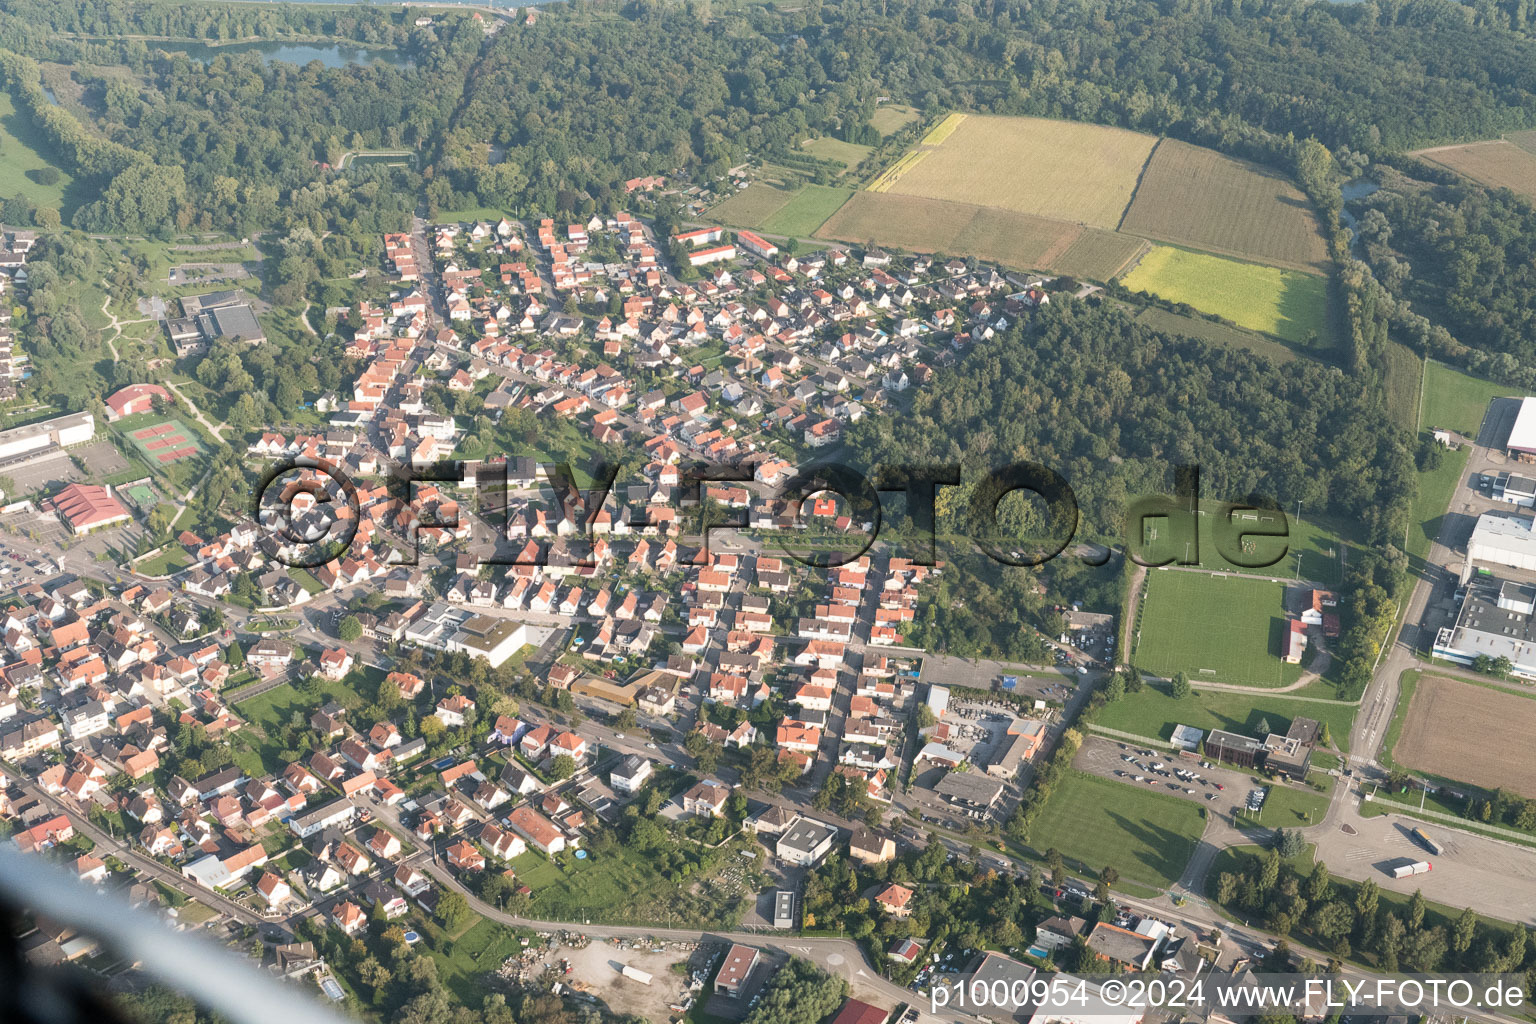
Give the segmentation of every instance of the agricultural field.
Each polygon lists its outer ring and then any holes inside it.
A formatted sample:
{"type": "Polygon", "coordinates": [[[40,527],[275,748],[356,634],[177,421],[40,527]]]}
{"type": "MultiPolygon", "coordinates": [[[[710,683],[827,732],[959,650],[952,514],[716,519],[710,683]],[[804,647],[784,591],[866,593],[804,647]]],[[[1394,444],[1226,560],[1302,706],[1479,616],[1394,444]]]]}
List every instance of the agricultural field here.
{"type": "Polygon", "coordinates": [[[1229,691],[1201,690],[1196,682],[1194,692],[1186,700],[1178,700],[1169,695],[1164,684],[1151,684],[1104,707],[1094,719],[1096,725],[1167,741],[1176,725],[1183,724],[1206,731],[1218,729],[1256,736],[1267,723],[1269,732],[1285,732],[1296,716],[1311,718],[1326,725],[1331,743],[1347,751],[1349,732],[1357,708],[1354,704],[1302,698],[1289,694],[1266,695],[1229,691]]]}
{"type": "Polygon", "coordinates": [[[921,116],[920,112],[909,106],[888,103],[880,105],[870,119],[871,126],[883,136],[888,137],[918,120],[921,116]]]}
{"type": "Polygon", "coordinates": [[[1287,665],[1279,656],[1285,625],[1285,584],[1249,578],[1173,570],[1153,570],[1149,575],[1132,661],[1138,668],[1166,677],[1182,671],[1197,685],[1202,681],[1261,686],[1282,686],[1296,681],[1302,675],[1302,665],[1287,665]]]}
{"type": "Polygon", "coordinates": [[[1152,136],[1103,126],[1027,117],[998,117],[967,115],[957,121],[951,115],[898,164],[883,190],[902,195],[982,205],[1114,230],[1136,190],[1137,180],[1156,141],[1152,136]],[[923,158],[909,163],[909,158],[920,153],[923,158]]]}
{"type": "Polygon", "coordinates": [[[811,184],[807,184],[791,196],[790,200],[763,220],[759,226],[764,231],[793,237],[813,235],[847,200],[853,194],[851,189],[811,184]]]}
{"type": "Polygon", "coordinates": [[[35,204],[68,212],[65,194],[73,179],[43,154],[47,143],[33,126],[15,110],[14,102],[9,91],[0,88],[0,195],[8,197],[21,194],[35,204]],[[49,168],[59,176],[50,184],[43,184],[42,178],[49,175],[49,168]]]}
{"type": "Polygon", "coordinates": [[[1536,152],[1524,137],[1532,133],[1522,133],[1522,144],[1502,139],[1422,150],[1412,154],[1488,186],[1507,189],[1536,200],[1536,152]]]}
{"type": "Polygon", "coordinates": [[[847,142],[829,137],[822,137],[802,142],[800,149],[811,157],[843,164],[844,173],[854,168],[872,152],[872,147],[847,142]]]}
{"type": "Polygon", "coordinates": [[[1164,138],[1149,159],[1134,198],[1118,226],[1121,231],[1175,244],[1294,269],[1327,272],[1328,251],[1306,196],[1281,175],[1208,149],[1164,138]]]}
{"type": "Polygon", "coordinates": [[[1502,787],[1528,797],[1536,797],[1536,764],[1523,754],[1536,724],[1536,698],[1458,680],[1426,674],[1416,682],[1400,734],[1391,750],[1392,758],[1404,767],[1491,789],[1502,787]]]}
{"type": "Polygon", "coordinates": [[[710,217],[726,225],[756,229],[786,205],[798,194],[794,190],[777,188],[760,181],[754,181],[745,189],[726,199],[709,210],[710,217]]]}
{"type": "Polygon", "coordinates": [[[1032,828],[1033,836],[1049,838],[1030,844],[1036,855],[1043,857],[1047,848],[1055,845],[1069,865],[1094,876],[1106,865],[1115,867],[1123,878],[1162,888],[1170,887],[1179,878],[1203,830],[1202,809],[1193,802],[1100,778],[1071,772],[1063,777],[1032,828]]]}
{"type": "Polygon", "coordinates": [[[1400,342],[1389,341],[1386,347],[1386,394],[1388,410],[1394,422],[1402,429],[1415,434],[1419,426],[1419,403],[1423,380],[1424,363],[1419,356],[1400,342]]]}
{"type": "Polygon", "coordinates": [[[858,245],[869,241],[918,252],[971,256],[1019,269],[1050,270],[1104,281],[1135,257],[1142,241],[1079,225],[993,208],[864,190],[856,193],[816,232],[817,236],[858,245]]]}
{"type": "Polygon", "coordinates": [[[1448,429],[1472,439],[1476,439],[1490,402],[1495,398],[1519,395],[1517,389],[1473,376],[1430,359],[1426,365],[1423,386],[1423,405],[1420,422],[1423,429],[1448,429]]]}
{"type": "Polygon", "coordinates": [[[1148,246],[1141,240],[1122,234],[1094,228],[1086,228],[1046,268],[1076,277],[1105,282],[1111,280],[1145,252],[1148,246]]]}
{"type": "Polygon", "coordinates": [[[1154,246],[1120,282],[1128,289],[1147,292],[1174,303],[1182,303],[1229,320],[1241,327],[1268,333],[1305,346],[1326,345],[1331,333],[1328,317],[1327,280],[1316,275],[1229,259],[1170,246],[1154,246]]]}

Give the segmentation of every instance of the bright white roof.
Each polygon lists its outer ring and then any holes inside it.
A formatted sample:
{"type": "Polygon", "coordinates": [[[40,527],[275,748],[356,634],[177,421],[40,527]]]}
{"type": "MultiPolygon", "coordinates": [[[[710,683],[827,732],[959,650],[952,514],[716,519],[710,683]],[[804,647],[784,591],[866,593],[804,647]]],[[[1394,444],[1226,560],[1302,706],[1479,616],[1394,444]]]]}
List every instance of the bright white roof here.
{"type": "Polygon", "coordinates": [[[1522,399],[1521,406],[1507,443],[1508,449],[1536,453],[1536,398],[1527,397],[1522,399]]]}

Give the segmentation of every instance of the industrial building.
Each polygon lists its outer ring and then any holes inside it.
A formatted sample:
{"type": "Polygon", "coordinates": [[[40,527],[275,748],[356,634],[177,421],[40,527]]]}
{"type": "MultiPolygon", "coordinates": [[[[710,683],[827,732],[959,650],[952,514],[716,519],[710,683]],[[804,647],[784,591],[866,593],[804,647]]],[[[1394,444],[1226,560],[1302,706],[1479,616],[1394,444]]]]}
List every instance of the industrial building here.
{"type": "Polygon", "coordinates": [[[1468,559],[1462,582],[1471,575],[1473,563],[1484,562],[1525,570],[1536,570],[1536,520],[1529,516],[1514,514],[1487,512],[1479,516],[1468,543],[1468,559]]]}
{"type": "Polygon", "coordinates": [[[91,441],[94,437],[95,419],[91,413],[83,411],[68,414],[0,431],[0,464],[91,441]]]}
{"type": "Polygon", "coordinates": [[[1468,582],[1455,625],[1440,629],[1434,644],[1433,655],[1458,664],[1469,665],[1479,656],[1508,658],[1513,676],[1536,680],[1536,591],[1534,586],[1477,574],[1468,582]]]}
{"type": "Polygon", "coordinates": [[[1536,398],[1526,397],[1521,399],[1520,408],[1506,444],[1507,453],[1515,459],[1526,462],[1536,461],[1536,398]]]}

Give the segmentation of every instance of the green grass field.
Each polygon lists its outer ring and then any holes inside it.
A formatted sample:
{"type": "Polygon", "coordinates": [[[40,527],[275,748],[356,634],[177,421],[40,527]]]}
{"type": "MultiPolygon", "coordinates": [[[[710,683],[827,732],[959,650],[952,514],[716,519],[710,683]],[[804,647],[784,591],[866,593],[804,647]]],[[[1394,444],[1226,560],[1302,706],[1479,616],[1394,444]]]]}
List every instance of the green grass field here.
{"type": "Polygon", "coordinates": [[[37,205],[55,208],[67,213],[66,193],[73,180],[56,161],[48,159],[46,139],[16,110],[10,91],[0,89],[0,195],[7,197],[21,194],[37,205]],[[42,184],[38,173],[51,166],[59,171],[59,179],[52,184],[42,184]]]}
{"type": "Polygon", "coordinates": [[[1198,338],[1215,345],[1243,349],[1278,362],[1294,360],[1301,349],[1292,347],[1268,335],[1239,328],[1228,324],[1176,313],[1154,306],[1148,306],[1135,318],[1140,322],[1161,331],[1198,338]]]}
{"type": "Polygon", "coordinates": [[[1520,393],[1516,388],[1475,377],[1430,359],[1427,364],[1423,384],[1423,404],[1420,424],[1423,429],[1449,429],[1470,438],[1476,438],[1491,400],[1495,398],[1516,396],[1520,393]]]}
{"type": "Polygon", "coordinates": [[[1405,550],[1412,560],[1422,562],[1428,555],[1433,541],[1437,538],[1470,454],[1470,448],[1464,447],[1459,450],[1445,452],[1440,467],[1430,472],[1416,474],[1418,489],[1413,502],[1405,550]]]}
{"type": "Polygon", "coordinates": [[[872,152],[872,147],[855,144],[829,137],[823,137],[805,141],[800,147],[801,151],[813,157],[842,164],[844,168],[844,173],[854,168],[872,152]]]}
{"type": "Polygon", "coordinates": [[[1206,731],[1217,729],[1255,735],[1266,721],[1273,732],[1285,732],[1295,716],[1307,717],[1326,725],[1332,742],[1347,752],[1349,732],[1357,707],[1351,704],[1326,703],[1278,694],[1270,696],[1228,691],[1200,690],[1197,683],[1194,693],[1184,701],[1176,700],[1156,685],[1147,685],[1138,693],[1130,694],[1100,710],[1094,720],[1095,724],[1164,740],[1168,740],[1175,725],[1184,724],[1206,731]]]}
{"type": "Polygon", "coordinates": [[[1261,686],[1281,686],[1298,680],[1303,667],[1285,664],[1279,656],[1281,638],[1285,629],[1284,584],[1238,577],[1169,570],[1153,570],[1143,602],[1133,660],[1137,667],[1166,677],[1184,671],[1197,686],[1202,681],[1261,686]]]}
{"type": "Polygon", "coordinates": [[[1304,787],[1286,784],[1271,784],[1261,811],[1255,815],[1248,814],[1245,809],[1239,811],[1239,815],[1244,821],[1270,828],[1303,828],[1321,821],[1326,812],[1334,779],[1314,773],[1311,778],[1317,780],[1320,788],[1304,787]]]}
{"type": "Polygon", "coordinates": [[[1129,289],[1146,292],[1175,303],[1182,303],[1229,320],[1241,327],[1261,331],[1300,344],[1329,346],[1329,333],[1327,281],[1315,275],[1229,259],[1170,246],[1154,246],[1120,282],[1129,289]]]}
{"type": "Polygon", "coordinates": [[[871,125],[884,136],[888,136],[917,121],[921,115],[917,110],[911,107],[898,104],[882,104],[870,118],[871,125]]]}
{"type": "Polygon", "coordinates": [[[725,224],[753,229],[761,227],[766,220],[780,210],[796,195],[795,191],[778,188],[756,180],[744,190],[737,192],[709,210],[710,217],[725,224]]]}
{"type": "MultiPolygon", "coordinates": [[[[1283,521],[1288,534],[1283,538],[1254,537],[1250,539],[1251,550],[1245,555],[1240,546],[1237,555],[1253,563],[1268,562],[1265,566],[1235,564],[1224,556],[1217,542],[1220,517],[1226,511],[1218,501],[1203,501],[1199,523],[1199,564],[1208,570],[1256,573],[1281,578],[1298,578],[1298,552],[1300,578],[1326,584],[1336,584],[1342,580],[1349,544],[1355,540],[1343,529],[1334,529],[1326,522],[1305,515],[1298,521],[1295,506],[1280,513],[1266,511],[1238,511],[1235,527],[1247,530],[1274,529],[1283,521]]],[[[1145,545],[1144,552],[1149,560],[1183,556],[1177,538],[1169,531],[1145,545]]]]}
{"type": "Polygon", "coordinates": [[[1115,867],[1124,878],[1163,888],[1176,883],[1203,829],[1202,809],[1193,802],[1093,776],[1070,773],[1063,777],[1032,828],[1030,848],[1041,857],[1050,846],[1058,849],[1071,867],[1075,861],[1079,870],[1096,874],[1106,865],[1115,867]]]}
{"type": "Polygon", "coordinates": [[[813,235],[846,201],[852,193],[852,189],[808,184],[795,193],[788,201],[761,222],[761,228],[766,232],[794,237],[813,235]]]}

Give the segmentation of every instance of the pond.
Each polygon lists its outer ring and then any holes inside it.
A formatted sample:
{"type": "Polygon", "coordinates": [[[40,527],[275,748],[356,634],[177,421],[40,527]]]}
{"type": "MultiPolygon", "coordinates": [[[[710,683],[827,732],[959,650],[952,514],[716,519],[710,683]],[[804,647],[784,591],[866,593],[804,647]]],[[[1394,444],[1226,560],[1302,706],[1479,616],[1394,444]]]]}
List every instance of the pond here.
{"type": "Polygon", "coordinates": [[[287,43],[272,41],[243,42],[212,46],[203,43],[186,41],[153,41],[150,48],[183,54],[206,64],[218,56],[253,52],[259,54],[263,62],[268,64],[278,61],[302,67],[312,61],[319,61],[328,68],[356,65],[384,64],[402,68],[411,66],[411,61],[397,50],[390,48],[370,48],[344,43],[287,43]]]}

